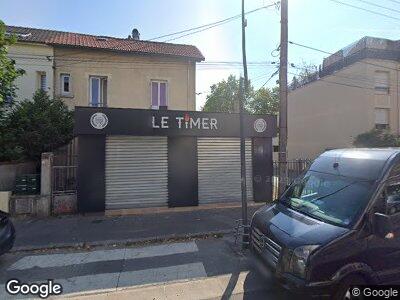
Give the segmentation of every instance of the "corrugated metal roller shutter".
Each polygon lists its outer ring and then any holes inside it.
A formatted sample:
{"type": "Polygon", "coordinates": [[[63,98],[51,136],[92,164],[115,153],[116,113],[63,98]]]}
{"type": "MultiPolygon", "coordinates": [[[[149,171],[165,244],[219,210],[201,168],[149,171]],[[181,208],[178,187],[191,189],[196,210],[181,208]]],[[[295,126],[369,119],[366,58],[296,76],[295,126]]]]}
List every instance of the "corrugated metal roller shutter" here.
{"type": "MultiPolygon", "coordinates": [[[[241,196],[240,140],[237,138],[198,138],[198,171],[199,193],[199,204],[241,201],[241,196]]],[[[251,139],[246,140],[246,160],[247,190],[248,200],[253,200],[252,173],[252,162],[251,139]]]]}
{"type": "Polygon", "coordinates": [[[168,145],[166,137],[108,136],[106,143],[106,209],[117,209],[141,207],[150,207],[167,206],[168,200],[168,145]]]}

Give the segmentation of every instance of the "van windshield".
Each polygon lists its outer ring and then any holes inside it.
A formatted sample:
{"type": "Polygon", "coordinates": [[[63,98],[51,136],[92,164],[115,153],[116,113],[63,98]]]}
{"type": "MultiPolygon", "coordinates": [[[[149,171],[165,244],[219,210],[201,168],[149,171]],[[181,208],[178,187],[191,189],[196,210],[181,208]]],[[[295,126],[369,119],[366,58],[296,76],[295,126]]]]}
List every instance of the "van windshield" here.
{"type": "Polygon", "coordinates": [[[368,181],[352,178],[312,171],[308,171],[305,175],[295,181],[283,195],[280,201],[283,204],[293,209],[320,220],[337,225],[345,227],[349,227],[358,217],[367,204],[372,187],[373,181],[368,181]]]}

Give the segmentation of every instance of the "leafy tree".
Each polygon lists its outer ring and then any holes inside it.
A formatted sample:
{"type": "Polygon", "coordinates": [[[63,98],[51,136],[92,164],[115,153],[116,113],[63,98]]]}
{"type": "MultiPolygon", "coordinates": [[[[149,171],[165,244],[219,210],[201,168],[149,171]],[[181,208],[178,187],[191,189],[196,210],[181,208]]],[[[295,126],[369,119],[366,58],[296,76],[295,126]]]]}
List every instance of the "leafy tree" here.
{"type": "Polygon", "coordinates": [[[238,105],[240,97],[240,80],[235,77],[234,75],[230,75],[227,79],[220,82],[211,86],[211,90],[210,94],[206,98],[206,102],[203,108],[203,111],[208,112],[224,112],[231,113],[238,112],[238,105]]]}
{"type": "Polygon", "coordinates": [[[299,87],[303,86],[308,83],[317,80],[319,77],[319,73],[316,65],[310,64],[303,62],[301,67],[298,69],[301,69],[301,72],[297,75],[293,77],[291,82],[289,85],[289,90],[293,90],[299,87]]]}
{"type": "Polygon", "coordinates": [[[271,89],[263,87],[256,91],[255,90],[253,97],[249,99],[247,105],[248,111],[254,114],[278,114],[279,110],[279,87],[275,87],[271,89]]]}
{"type": "Polygon", "coordinates": [[[39,90],[34,95],[32,101],[27,100],[17,103],[6,116],[5,120],[5,124],[0,133],[3,140],[0,144],[0,160],[20,160],[24,159],[39,160],[42,152],[51,151],[67,143],[72,139],[73,125],[73,121],[72,114],[61,100],[57,99],[50,99],[46,92],[39,90]]]}
{"type": "Polygon", "coordinates": [[[372,130],[358,135],[353,142],[353,145],[357,147],[400,147],[400,138],[386,130],[371,129],[372,130]]]}
{"type": "MultiPolygon", "coordinates": [[[[233,75],[230,75],[227,79],[211,86],[211,91],[209,95],[207,95],[206,102],[203,108],[203,111],[210,112],[220,112],[233,113],[239,111],[240,87],[240,80],[233,75]]],[[[273,88],[272,90],[263,87],[256,91],[249,81],[246,97],[246,102],[243,104],[246,112],[256,114],[263,114],[268,113],[277,114],[279,107],[279,93],[277,88],[273,88]]]]}
{"type": "Polygon", "coordinates": [[[14,83],[15,79],[24,74],[24,70],[15,68],[15,61],[7,57],[8,47],[16,42],[16,36],[11,36],[6,34],[6,28],[4,23],[0,20],[0,160],[5,157],[13,158],[18,155],[18,152],[11,149],[6,146],[12,138],[10,132],[7,130],[8,126],[7,112],[5,103],[7,102],[16,96],[15,92],[17,88],[14,83]]]}
{"type": "Polygon", "coordinates": [[[5,24],[0,20],[0,110],[3,106],[6,101],[15,97],[15,92],[17,88],[14,83],[15,79],[24,74],[24,70],[15,68],[15,61],[7,57],[8,47],[16,42],[15,36],[11,36],[6,34],[5,24]]]}

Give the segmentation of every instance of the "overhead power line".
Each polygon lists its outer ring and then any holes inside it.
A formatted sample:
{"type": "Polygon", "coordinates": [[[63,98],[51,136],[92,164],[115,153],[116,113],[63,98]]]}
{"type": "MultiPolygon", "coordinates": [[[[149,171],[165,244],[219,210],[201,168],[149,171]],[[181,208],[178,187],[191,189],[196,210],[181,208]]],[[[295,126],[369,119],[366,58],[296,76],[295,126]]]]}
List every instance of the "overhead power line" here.
{"type": "MultiPolygon", "coordinates": [[[[11,58],[21,59],[40,60],[47,60],[52,59],[55,57],[42,54],[28,54],[30,55],[22,54],[18,54],[10,53],[7,55],[11,58]]],[[[204,61],[197,63],[197,66],[208,65],[242,65],[242,61],[204,61]]],[[[88,58],[83,61],[98,62],[123,63],[140,64],[155,64],[152,62],[138,62],[140,63],[129,61],[118,61],[110,60],[108,61],[104,60],[92,59],[88,58]]],[[[251,61],[247,63],[250,65],[275,65],[279,62],[273,61],[251,61]]],[[[70,61],[74,61],[78,60],[81,61],[84,59],[78,59],[70,58],[72,59],[64,58],[59,60],[70,61]]],[[[169,62],[163,63],[159,62],[156,64],[172,64],[169,62]]],[[[58,60],[58,55],[57,58],[58,60]]]]}
{"type": "Polygon", "coordinates": [[[292,41],[290,41],[287,43],[294,45],[305,48],[316,51],[331,55],[334,53],[330,52],[319,49],[309,46],[302,44],[297,43],[292,41]]]}
{"type": "Polygon", "coordinates": [[[264,87],[269,81],[279,73],[279,69],[277,69],[277,70],[270,75],[270,76],[264,83],[260,88],[264,87]]]}
{"type": "MultiPolygon", "coordinates": [[[[323,78],[319,78],[318,81],[321,81],[333,84],[344,86],[357,88],[364,89],[374,90],[374,88],[367,87],[363,86],[355,85],[346,83],[342,83],[330,81],[323,78]]],[[[296,76],[298,76],[298,74],[291,72],[287,72],[290,74],[296,76]]],[[[305,85],[307,85],[306,83],[305,85]]]]}
{"type": "MultiPolygon", "coordinates": [[[[233,66],[210,66],[212,67],[206,66],[198,68],[197,67],[197,71],[214,70],[230,70],[234,69],[237,70],[241,70],[242,68],[243,67],[239,65],[235,65],[233,66]]],[[[275,68],[275,66],[269,65],[263,66],[255,65],[251,65],[247,68],[254,70],[268,70],[272,68],[275,68]]]]}
{"type": "MultiPolygon", "coordinates": [[[[334,77],[341,78],[355,82],[357,84],[365,84],[368,86],[363,86],[364,88],[369,89],[375,89],[375,88],[374,84],[378,83],[382,83],[383,84],[387,82],[379,82],[372,78],[363,77],[357,77],[341,75],[334,73],[332,74],[328,74],[322,78],[320,77],[319,76],[317,80],[322,80],[320,79],[326,80],[325,77],[333,76],[334,77]]],[[[295,66],[294,64],[290,64],[290,67],[299,70],[308,70],[306,69],[308,68],[295,66]]],[[[301,74],[297,74],[294,76],[298,76],[301,74]]],[[[390,85],[390,87],[395,87],[391,85],[390,85]]],[[[348,84],[350,83],[345,83],[348,84]]]]}
{"type": "MultiPolygon", "coordinates": [[[[185,34],[169,39],[162,41],[165,42],[170,42],[184,37],[202,32],[218,26],[223,25],[227,23],[240,18],[242,16],[240,15],[236,15],[238,16],[234,16],[222,22],[218,22],[217,24],[212,25],[205,28],[201,29],[191,32],[185,34]]],[[[274,5],[269,5],[271,6],[265,6],[261,8],[256,9],[252,11],[245,13],[246,15],[257,11],[261,9],[267,8],[272,6],[274,5]]]]}
{"type": "MultiPolygon", "coordinates": [[[[288,43],[293,45],[316,51],[327,54],[331,55],[334,54],[334,53],[323,50],[313,47],[307,45],[301,44],[291,41],[288,42],[288,43]]],[[[370,65],[391,70],[398,71],[396,68],[394,68],[386,66],[373,63],[363,61],[359,61],[359,63],[370,65]]]]}
{"type": "MultiPolygon", "coordinates": [[[[62,61],[70,62],[91,63],[100,63],[90,67],[99,68],[105,67],[100,64],[109,64],[115,66],[122,69],[133,69],[145,66],[158,66],[168,68],[174,68],[182,66],[175,63],[167,62],[136,62],[124,60],[120,61],[101,59],[79,59],[63,58],[62,61]]],[[[198,70],[206,70],[227,69],[238,69],[242,68],[242,62],[236,61],[208,61],[204,62],[197,63],[198,70]]],[[[10,55],[9,57],[13,59],[17,60],[17,64],[23,65],[50,66],[43,63],[49,60],[43,54],[41,57],[36,55],[32,56],[16,56],[10,55]],[[27,62],[21,61],[26,60],[27,62]]],[[[266,68],[275,67],[277,63],[268,61],[255,61],[247,63],[251,69],[252,68],[262,69],[266,68]]]]}
{"type": "Polygon", "coordinates": [[[383,6],[369,1],[363,0],[353,0],[356,1],[367,4],[368,5],[374,6],[380,8],[388,10],[393,12],[400,13],[400,10],[399,10],[392,8],[383,6]]]}
{"type": "MultiPolygon", "coordinates": [[[[154,65],[174,68],[178,66],[176,64],[168,62],[165,63],[161,62],[143,62],[121,61],[109,60],[85,59],[78,59],[62,58],[61,61],[72,62],[79,62],[98,63],[116,65],[121,65],[128,66],[122,69],[134,69],[143,66],[149,65],[154,66],[154,65]]],[[[238,61],[206,61],[197,63],[198,70],[209,70],[232,69],[238,69],[242,68],[242,62],[238,61]]],[[[43,63],[50,61],[55,57],[49,58],[45,55],[35,55],[30,56],[24,55],[12,55],[12,54],[8,56],[13,59],[17,60],[17,64],[25,66],[50,66],[43,63]]],[[[248,63],[248,67],[254,69],[263,69],[272,67],[277,65],[277,62],[271,61],[253,61],[248,63]]],[[[98,66],[90,66],[96,68],[103,67],[100,65],[98,66]]]]}
{"type": "Polygon", "coordinates": [[[392,19],[400,21],[400,18],[389,15],[375,11],[371,10],[358,6],[343,2],[336,0],[329,0],[329,1],[346,6],[361,10],[367,12],[381,16],[392,19]]]}
{"type": "Polygon", "coordinates": [[[261,80],[265,80],[265,77],[266,79],[269,75],[267,74],[264,74],[254,77],[249,78],[249,80],[251,83],[252,84],[261,80]]]}
{"type": "MultiPolygon", "coordinates": [[[[233,20],[241,17],[241,14],[211,23],[187,29],[169,34],[164,35],[147,40],[142,40],[145,41],[150,41],[150,42],[160,38],[165,37],[176,35],[182,33],[189,32],[180,36],[176,37],[163,41],[164,42],[169,42],[180,38],[198,33],[224,24],[233,20]],[[198,31],[190,32],[188,31],[194,31],[192,30],[196,30],[198,31]]],[[[260,7],[250,11],[246,12],[246,14],[250,14],[260,10],[275,6],[279,3],[279,1],[269,5],[260,7]]],[[[86,53],[86,51],[84,52],[76,53],[60,55],[59,57],[63,56],[67,56],[79,54],[86,53]]],[[[141,47],[136,50],[137,52],[143,50],[150,46],[146,45],[143,45],[143,47],[141,47]]],[[[118,45],[118,43],[113,46],[116,47],[126,42],[126,39],[123,39],[118,45]]],[[[64,66],[69,66],[67,65],[61,65],[64,66]]],[[[109,57],[111,56],[106,56],[109,57]]]]}
{"type": "MultiPolygon", "coordinates": [[[[63,59],[63,61],[71,62],[76,62],[85,63],[83,62],[92,63],[108,63],[112,65],[117,65],[121,64],[126,65],[131,65],[132,67],[136,67],[144,65],[148,65],[152,66],[156,65],[161,66],[171,66],[178,67],[182,64],[178,64],[169,62],[162,63],[164,62],[140,62],[124,61],[120,61],[100,59],[63,59]]],[[[202,68],[230,68],[234,67],[241,68],[242,66],[242,62],[232,61],[225,61],[221,62],[215,61],[211,61],[209,62],[200,62],[195,66],[202,68]]],[[[255,68],[261,68],[271,66],[276,66],[276,62],[267,62],[269,61],[261,62],[250,62],[248,66],[255,68]]]]}
{"type": "MultiPolygon", "coordinates": [[[[206,62],[201,62],[197,64],[197,66],[208,65],[237,65],[242,66],[243,64],[242,62],[238,61],[204,61],[206,62]]],[[[247,62],[248,65],[276,65],[279,63],[272,61],[255,61],[251,62],[247,62]]]]}
{"type": "MultiPolygon", "coordinates": [[[[378,82],[374,79],[370,78],[369,80],[367,77],[362,78],[358,78],[349,76],[339,75],[335,73],[331,74],[327,74],[327,76],[332,76],[351,80],[355,81],[355,82],[368,84],[369,86],[363,86],[365,87],[363,88],[375,90],[373,89],[375,88],[370,86],[373,85],[376,83],[385,83],[383,82],[378,82]]],[[[312,50],[317,51],[328,54],[332,54],[332,53],[319,49],[310,46],[304,45],[289,41],[289,43],[298,46],[306,48],[312,50]]],[[[399,71],[395,68],[390,67],[372,63],[361,61],[358,62],[360,63],[377,67],[384,68],[396,71],[399,71]]],[[[291,64],[291,67],[293,67],[297,69],[306,70],[306,68],[302,67],[295,66],[294,64],[291,64]]],[[[394,86],[390,84],[390,87],[395,87],[396,89],[400,87],[400,85],[396,85],[394,86]]],[[[325,81],[327,80],[323,78],[319,78],[319,80],[321,80],[325,81]]],[[[293,74],[297,76],[299,74],[293,74]]],[[[356,87],[360,88],[360,85],[356,87]]],[[[344,85],[346,84],[342,84],[340,85],[344,85]]]]}
{"type": "MultiPolygon", "coordinates": [[[[218,26],[226,23],[227,22],[237,19],[241,17],[241,13],[237,15],[233,16],[220,20],[210,23],[191,28],[183,30],[168,34],[163,35],[149,39],[148,40],[148,41],[152,41],[160,39],[167,37],[185,33],[196,30],[203,29],[207,27],[215,25],[218,26]]],[[[245,14],[247,15],[258,11],[264,9],[274,6],[276,6],[279,2],[280,1],[277,2],[270,5],[260,7],[246,12],[245,14]]]]}

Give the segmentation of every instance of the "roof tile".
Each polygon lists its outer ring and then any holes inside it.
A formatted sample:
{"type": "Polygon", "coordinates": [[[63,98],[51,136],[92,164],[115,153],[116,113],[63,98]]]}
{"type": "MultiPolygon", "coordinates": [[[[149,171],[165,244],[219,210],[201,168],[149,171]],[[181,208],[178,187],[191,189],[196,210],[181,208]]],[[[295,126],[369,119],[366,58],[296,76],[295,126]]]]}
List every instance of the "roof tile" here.
{"type": "Polygon", "coordinates": [[[42,43],[52,45],[79,47],[98,49],[102,49],[125,52],[131,52],[147,54],[153,54],[177,56],[195,59],[199,61],[204,59],[204,57],[197,47],[190,45],[165,43],[161,42],[157,42],[109,37],[91,35],[68,32],[31,28],[12,26],[7,26],[6,31],[9,33],[16,34],[19,41],[42,43]]]}

